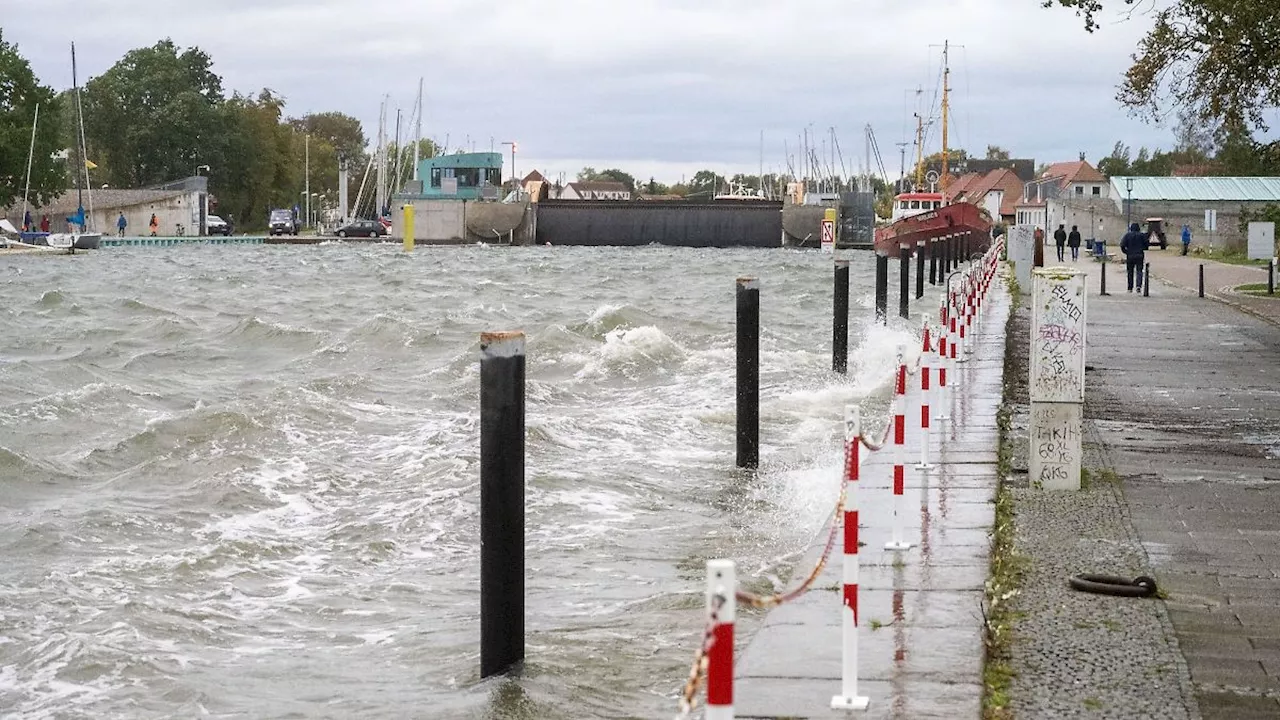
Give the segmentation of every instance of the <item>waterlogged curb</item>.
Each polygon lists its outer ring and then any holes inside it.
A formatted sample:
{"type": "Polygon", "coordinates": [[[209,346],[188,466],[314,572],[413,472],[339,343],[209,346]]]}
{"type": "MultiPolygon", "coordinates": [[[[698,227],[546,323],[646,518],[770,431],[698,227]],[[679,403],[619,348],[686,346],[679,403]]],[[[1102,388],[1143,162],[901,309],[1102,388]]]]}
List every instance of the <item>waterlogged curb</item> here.
{"type": "Polygon", "coordinates": [[[1075,592],[1066,583],[1071,574],[1093,572],[1133,577],[1154,574],[1131,521],[1123,495],[1093,424],[1086,418],[1084,428],[1084,468],[1081,492],[1049,493],[1029,486],[1027,468],[1029,310],[1022,306],[1011,319],[1008,334],[1004,412],[1009,414],[1009,427],[1002,435],[1002,456],[1008,459],[1005,487],[1013,500],[1013,555],[1020,557],[1021,589],[1008,600],[1012,626],[1006,648],[1011,676],[1004,710],[987,712],[986,717],[1050,718],[1159,718],[1163,720],[1198,720],[1200,716],[1191,688],[1190,677],[1163,600],[1122,598],[1075,592]]]}

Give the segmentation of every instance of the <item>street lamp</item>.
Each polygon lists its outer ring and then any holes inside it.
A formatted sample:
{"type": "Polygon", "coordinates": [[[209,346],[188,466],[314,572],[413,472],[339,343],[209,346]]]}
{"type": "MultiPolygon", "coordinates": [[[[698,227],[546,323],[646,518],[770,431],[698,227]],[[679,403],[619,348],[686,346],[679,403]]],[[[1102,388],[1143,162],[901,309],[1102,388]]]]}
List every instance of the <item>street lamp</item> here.
{"type": "Polygon", "coordinates": [[[1125,180],[1126,188],[1128,197],[1126,203],[1126,232],[1132,224],[1132,193],[1134,181],[1134,177],[1126,177],[1125,180]]]}
{"type": "Polygon", "coordinates": [[[513,141],[504,141],[501,145],[509,145],[511,149],[512,175],[513,183],[513,189],[516,194],[516,198],[519,199],[520,195],[519,181],[516,171],[515,157],[517,150],[517,142],[513,141]]]}

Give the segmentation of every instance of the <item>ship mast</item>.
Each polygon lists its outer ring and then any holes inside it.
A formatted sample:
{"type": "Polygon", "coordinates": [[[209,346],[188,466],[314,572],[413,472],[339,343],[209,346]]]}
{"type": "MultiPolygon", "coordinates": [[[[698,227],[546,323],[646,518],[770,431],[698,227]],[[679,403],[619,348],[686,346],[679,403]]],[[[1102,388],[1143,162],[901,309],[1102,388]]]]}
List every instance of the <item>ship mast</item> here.
{"type": "Polygon", "coordinates": [[[925,173],[925,168],[923,148],[923,117],[918,113],[914,113],[917,120],[916,142],[915,142],[917,154],[914,185],[914,191],[921,192],[924,185],[925,173]]]}
{"type": "Polygon", "coordinates": [[[949,170],[948,127],[949,103],[949,41],[944,41],[943,52],[944,67],[942,101],[941,106],[942,140],[941,170],[940,181],[945,186],[949,170]]]}

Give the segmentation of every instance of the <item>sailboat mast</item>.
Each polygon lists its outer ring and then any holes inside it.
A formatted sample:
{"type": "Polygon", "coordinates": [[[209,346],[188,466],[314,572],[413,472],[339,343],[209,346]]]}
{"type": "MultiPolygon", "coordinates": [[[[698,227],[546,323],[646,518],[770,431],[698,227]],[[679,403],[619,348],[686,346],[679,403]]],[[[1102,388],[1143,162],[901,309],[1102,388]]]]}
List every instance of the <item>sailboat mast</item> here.
{"type": "Polygon", "coordinates": [[[942,100],[941,105],[942,139],[941,172],[941,179],[944,184],[948,175],[949,158],[948,137],[949,91],[949,41],[944,41],[943,54],[944,67],[942,100]]]}
{"type": "Polygon", "coordinates": [[[26,174],[25,184],[23,198],[23,207],[22,218],[24,223],[28,209],[28,201],[32,163],[38,123],[39,111],[39,103],[37,103],[35,109],[26,174]]]}
{"type": "MultiPolygon", "coordinates": [[[[82,115],[79,116],[80,126],[80,146],[77,153],[80,166],[76,171],[77,187],[78,207],[83,207],[83,190],[81,182],[81,175],[86,169],[84,153],[82,115]]],[[[78,87],[76,58],[74,42],[72,42],[71,46],[73,85],[75,89],[77,101],[77,107],[79,110],[79,91],[78,87]]]]}
{"type": "Polygon", "coordinates": [[[420,77],[417,101],[417,117],[413,150],[413,164],[411,177],[415,181],[420,179],[419,171],[420,153],[420,148],[422,137],[423,93],[423,79],[420,77]]]}

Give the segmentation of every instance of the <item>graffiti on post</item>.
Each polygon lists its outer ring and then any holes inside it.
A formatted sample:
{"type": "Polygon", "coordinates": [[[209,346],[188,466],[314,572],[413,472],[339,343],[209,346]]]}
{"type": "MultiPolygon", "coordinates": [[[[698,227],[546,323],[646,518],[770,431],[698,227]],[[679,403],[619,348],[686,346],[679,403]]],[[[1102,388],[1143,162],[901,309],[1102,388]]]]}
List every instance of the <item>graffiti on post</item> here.
{"type": "Polygon", "coordinates": [[[1034,280],[1030,391],[1031,400],[1050,402],[1079,402],[1083,401],[1085,341],[1085,302],[1083,277],[1078,275],[1053,275],[1037,272],[1034,280]]]}
{"type": "Polygon", "coordinates": [[[1081,405],[1074,403],[1036,403],[1031,407],[1030,440],[1030,479],[1034,485],[1051,490],[1079,488],[1082,447],[1081,428],[1081,405]]]}

